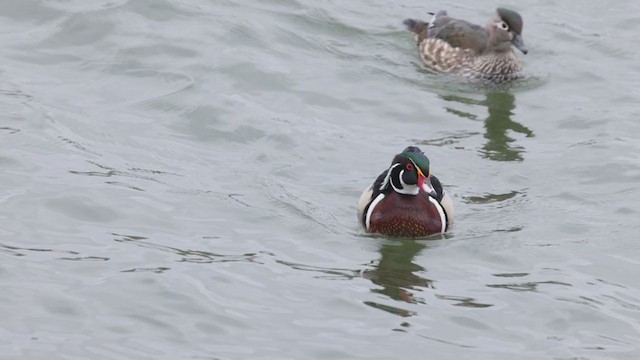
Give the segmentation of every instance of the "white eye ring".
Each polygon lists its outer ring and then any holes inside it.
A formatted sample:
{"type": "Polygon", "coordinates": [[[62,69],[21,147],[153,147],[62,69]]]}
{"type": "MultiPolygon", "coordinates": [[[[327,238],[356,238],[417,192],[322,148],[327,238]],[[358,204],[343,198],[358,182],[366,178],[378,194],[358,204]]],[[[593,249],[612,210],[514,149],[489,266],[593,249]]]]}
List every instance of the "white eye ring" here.
{"type": "Polygon", "coordinates": [[[506,31],[509,30],[509,27],[507,23],[503,21],[501,21],[496,23],[496,26],[501,29],[506,31]]]}

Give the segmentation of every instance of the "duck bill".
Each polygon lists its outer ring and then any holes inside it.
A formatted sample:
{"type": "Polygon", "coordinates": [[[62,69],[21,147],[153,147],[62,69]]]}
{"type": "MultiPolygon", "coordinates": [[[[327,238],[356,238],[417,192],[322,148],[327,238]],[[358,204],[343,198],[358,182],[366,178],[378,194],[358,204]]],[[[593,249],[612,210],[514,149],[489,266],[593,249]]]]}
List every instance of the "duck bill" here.
{"type": "Polygon", "coordinates": [[[528,49],[525,46],[521,35],[519,34],[514,34],[513,41],[512,39],[512,44],[524,54],[526,55],[528,53],[528,49]]]}
{"type": "Polygon", "coordinates": [[[419,187],[424,191],[430,196],[436,199],[437,199],[437,194],[430,180],[430,177],[426,177],[418,167],[418,173],[419,181],[418,179],[419,187]]]}

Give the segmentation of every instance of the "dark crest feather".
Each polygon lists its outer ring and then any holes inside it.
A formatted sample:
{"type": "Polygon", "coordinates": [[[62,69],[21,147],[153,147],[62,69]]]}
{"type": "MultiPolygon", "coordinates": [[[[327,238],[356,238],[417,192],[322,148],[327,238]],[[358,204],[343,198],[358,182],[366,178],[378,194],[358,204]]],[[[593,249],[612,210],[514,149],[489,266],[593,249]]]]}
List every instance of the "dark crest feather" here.
{"type": "Polygon", "coordinates": [[[521,16],[515,11],[503,8],[497,8],[497,12],[501,19],[506,22],[509,26],[509,28],[513,30],[516,34],[521,34],[523,27],[523,21],[521,16]]]}
{"type": "Polygon", "coordinates": [[[403,152],[398,156],[404,156],[412,160],[421,170],[425,176],[429,176],[430,166],[430,162],[428,158],[418,147],[414,146],[410,146],[403,150],[403,152]]]}

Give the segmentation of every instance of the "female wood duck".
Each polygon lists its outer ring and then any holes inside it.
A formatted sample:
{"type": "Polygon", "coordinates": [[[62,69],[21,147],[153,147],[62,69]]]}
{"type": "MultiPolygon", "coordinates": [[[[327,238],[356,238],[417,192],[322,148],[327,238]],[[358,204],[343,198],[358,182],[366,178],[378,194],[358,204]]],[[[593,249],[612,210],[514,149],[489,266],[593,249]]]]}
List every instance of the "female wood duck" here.
{"type": "Polygon", "coordinates": [[[528,52],[522,39],[523,21],[520,15],[516,12],[508,9],[498,8],[495,16],[484,28],[466,21],[452,18],[448,16],[446,11],[438,11],[428,23],[419,20],[407,19],[404,23],[417,41],[420,56],[426,67],[435,72],[460,74],[464,77],[482,80],[493,83],[502,83],[514,80],[522,77],[522,64],[511,48],[512,44],[524,54],[528,52]]]}
{"type": "Polygon", "coordinates": [[[418,147],[410,146],[394,157],[390,167],[379,175],[373,184],[361,194],[358,204],[358,217],[367,232],[397,237],[421,237],[445,232],[451,225],[453,217],[453,204],[449,196],[445,193],[439,180],[434,176],[430,174],[430,161],[418,147]]]}

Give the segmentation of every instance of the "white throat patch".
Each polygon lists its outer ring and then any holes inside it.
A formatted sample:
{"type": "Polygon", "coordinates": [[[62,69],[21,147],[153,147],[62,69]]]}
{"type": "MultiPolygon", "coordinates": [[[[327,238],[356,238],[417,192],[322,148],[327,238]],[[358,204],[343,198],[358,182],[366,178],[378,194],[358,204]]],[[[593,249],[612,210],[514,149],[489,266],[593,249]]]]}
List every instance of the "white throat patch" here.
{"type": "Polygon", "coordinates": [[[402,188],[396,187],[391,179],[391,174],[393,169],[401,164],[394,164],[388,171],[379,189],[381,191],[387,188],[390,183],[394,190],[395,191],[401,194],[414,195],[418,195],[420,188],[416,185],[408,185],[402,180],[402,176],[405,170],[400,170],[399,178],[402,188]]]}
{"type": "Polygon", "coordinates": [[[391,182],[392,186],[396,192],[403,194],[410,195],[417,195],[419,192],[420,188],[416,185],[409,185],[404,182],[403,179],[404,170],[402,170],[399,175],[399,179],[402,186],[402,189],[396,188],[393,183],[394,182],[391,182]]]}

